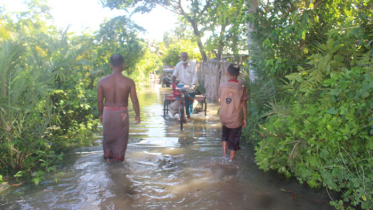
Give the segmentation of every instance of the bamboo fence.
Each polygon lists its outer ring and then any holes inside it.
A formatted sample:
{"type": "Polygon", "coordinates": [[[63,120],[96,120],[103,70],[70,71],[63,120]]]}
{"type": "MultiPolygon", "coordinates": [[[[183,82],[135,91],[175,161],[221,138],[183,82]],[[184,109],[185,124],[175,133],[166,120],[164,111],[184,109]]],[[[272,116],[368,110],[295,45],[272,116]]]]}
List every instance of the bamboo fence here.
{"type": "MultiPolygon", "coordinates": [[[[220,83],[224,82],[228,82],[227,69],[230,63],[228,62],[208,61],[210,62],[205,62],[199,63],[198,70],[198,77],[200,84],[204,87],[206,96],[208,100],[209,101],[213,102],[217,101],[218,97],[218,90],[220,83]]],[[[238,79],[241,83],[243,79],[242,76],[239,76],[238,79]]]]}

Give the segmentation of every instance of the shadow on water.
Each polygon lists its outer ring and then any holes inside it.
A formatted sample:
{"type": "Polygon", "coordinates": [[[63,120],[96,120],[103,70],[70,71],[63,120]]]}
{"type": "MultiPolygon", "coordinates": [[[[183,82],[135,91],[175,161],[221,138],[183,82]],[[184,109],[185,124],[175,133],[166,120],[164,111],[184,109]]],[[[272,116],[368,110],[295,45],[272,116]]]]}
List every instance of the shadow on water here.
{"type": "MultiPolygon", "coordinates": [[[[129,144],[125,163],[105,163],[102,157],[102,149],[100,145],[86,148],[79,148],[69,154],[64,160],[64,164],[56,175],[52,175],[38,186],[30,184],[17,188],[13,188],[0,195],[0,209],[7,209],[230,209],[280,210],[299,209],[334,209],[328,205],[329,197],[324,190],[313,190],[304,185],[300,185],[296,180],[287,180],[276,173],[265,173],[256,166],[254,159],[254,151],[251,146],[243,144],[242,149],[237,154],[237,161],[231,162],[221,157],[220,124],[217,114],[218,105],[209,103],[209,112],[206,118],[202,114],[193,115],[191,121],[185,125],[185,130],[181,132],[175,117],[163,117],[163,107],[162,102],[164,95],[170,90],[158,88],[141,90],[138,95],[142,110],[141,117],[143,122],[138,125],[131,123],[129,144]],[[56,176],[59,182],[53,181],[56,176]]],[[[134,117],[134,112],[130,111],[131,121],[134,117]]]]}

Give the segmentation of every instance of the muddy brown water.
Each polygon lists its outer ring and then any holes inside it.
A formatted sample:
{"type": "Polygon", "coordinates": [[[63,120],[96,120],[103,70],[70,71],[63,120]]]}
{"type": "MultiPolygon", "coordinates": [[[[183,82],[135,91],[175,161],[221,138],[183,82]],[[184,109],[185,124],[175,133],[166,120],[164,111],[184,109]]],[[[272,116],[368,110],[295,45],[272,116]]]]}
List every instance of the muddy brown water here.
{"type": "MultiPolygon", "coordinates": [[[[314,190],[293,180],[287,180],[282,176],[274,172],[266,173],[259,169],[254,160],[254,151],[250,145],[242,145],[242,149],[237,154],[237,158],[233,163],[221,157],[221,129],[217,113],[218,105],[213,103],[208,104],[208,113],[206,118],[201,114],[193,115],[191,121],[185,125],[185,130],[181,132],[175,118],[163,118],[163,98],[168,89],[155,87],[140,91],[138,95],[141,106],[141,113],[142,123],[138,125],[130,124],[130,139],[125,162],[121,163],[104,163],[102,148],[99,144],[101,133],[97,134],[97,146],[77,149],[65,156],[64,163],[58,170],[57,174],[52,174],[44,181],[37,186],[30,184],[12,188],[0,194],[0,209],[7,209],[227,209],[231,210],[240,209],[267,210],[335,209],[328,204],[330,199],[325,190],[314,190]],[[58,183],[53,180],[58,177],[58,183]]],[[[131,119],[134,123],[134,112],[130,110],[131,119]]]]}

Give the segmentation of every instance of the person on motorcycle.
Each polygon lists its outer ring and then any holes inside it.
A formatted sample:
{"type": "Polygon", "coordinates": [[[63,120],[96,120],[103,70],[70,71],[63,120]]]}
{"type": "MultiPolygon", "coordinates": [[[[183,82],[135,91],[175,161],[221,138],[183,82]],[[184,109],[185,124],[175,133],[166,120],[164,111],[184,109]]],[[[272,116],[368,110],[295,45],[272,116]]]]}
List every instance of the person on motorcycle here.
{"type": "Polygon", "coordinates": [[[181,51],[180,56],[181,61],[177,64],[171,78],[172,86],[173,89],[177,88],[175,87],[181,88],[186,87],[187,94],[186,96],[185,105],[187,118],[189,119],[191,114],[193,113],[193,104],[196,93],[196,88],[198,85],[197,66],[194,62],[189,60],[188,58],[188,54],[186,52],[182,52],[181,51]],[[180,82],[177,86],[175,84],[176,78],[179,78],[180,82]]]}

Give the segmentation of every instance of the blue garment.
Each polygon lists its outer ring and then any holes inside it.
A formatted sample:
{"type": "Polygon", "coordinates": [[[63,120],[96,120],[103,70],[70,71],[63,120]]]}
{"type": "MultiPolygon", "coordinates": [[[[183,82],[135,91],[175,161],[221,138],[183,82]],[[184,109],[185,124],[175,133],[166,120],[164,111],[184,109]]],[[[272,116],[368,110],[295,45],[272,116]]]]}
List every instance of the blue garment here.
{"type": "MultiPolygon", "coordinates": [[[[194,93],[187,93],[185,99],[185,105],[186,115],[189,116],[194,112],[193,106],[193,102],[189,100],[188,101],[188,97],[193,97],[191,98],[195,99],[196,92],[192,92],[194,93]]],[[[178,88],[181,88],[185,85],[177,85],[178,88]]],[[[177,100],[179,100],[180,96],[179,97],[178,95],[177,100]]]]}

